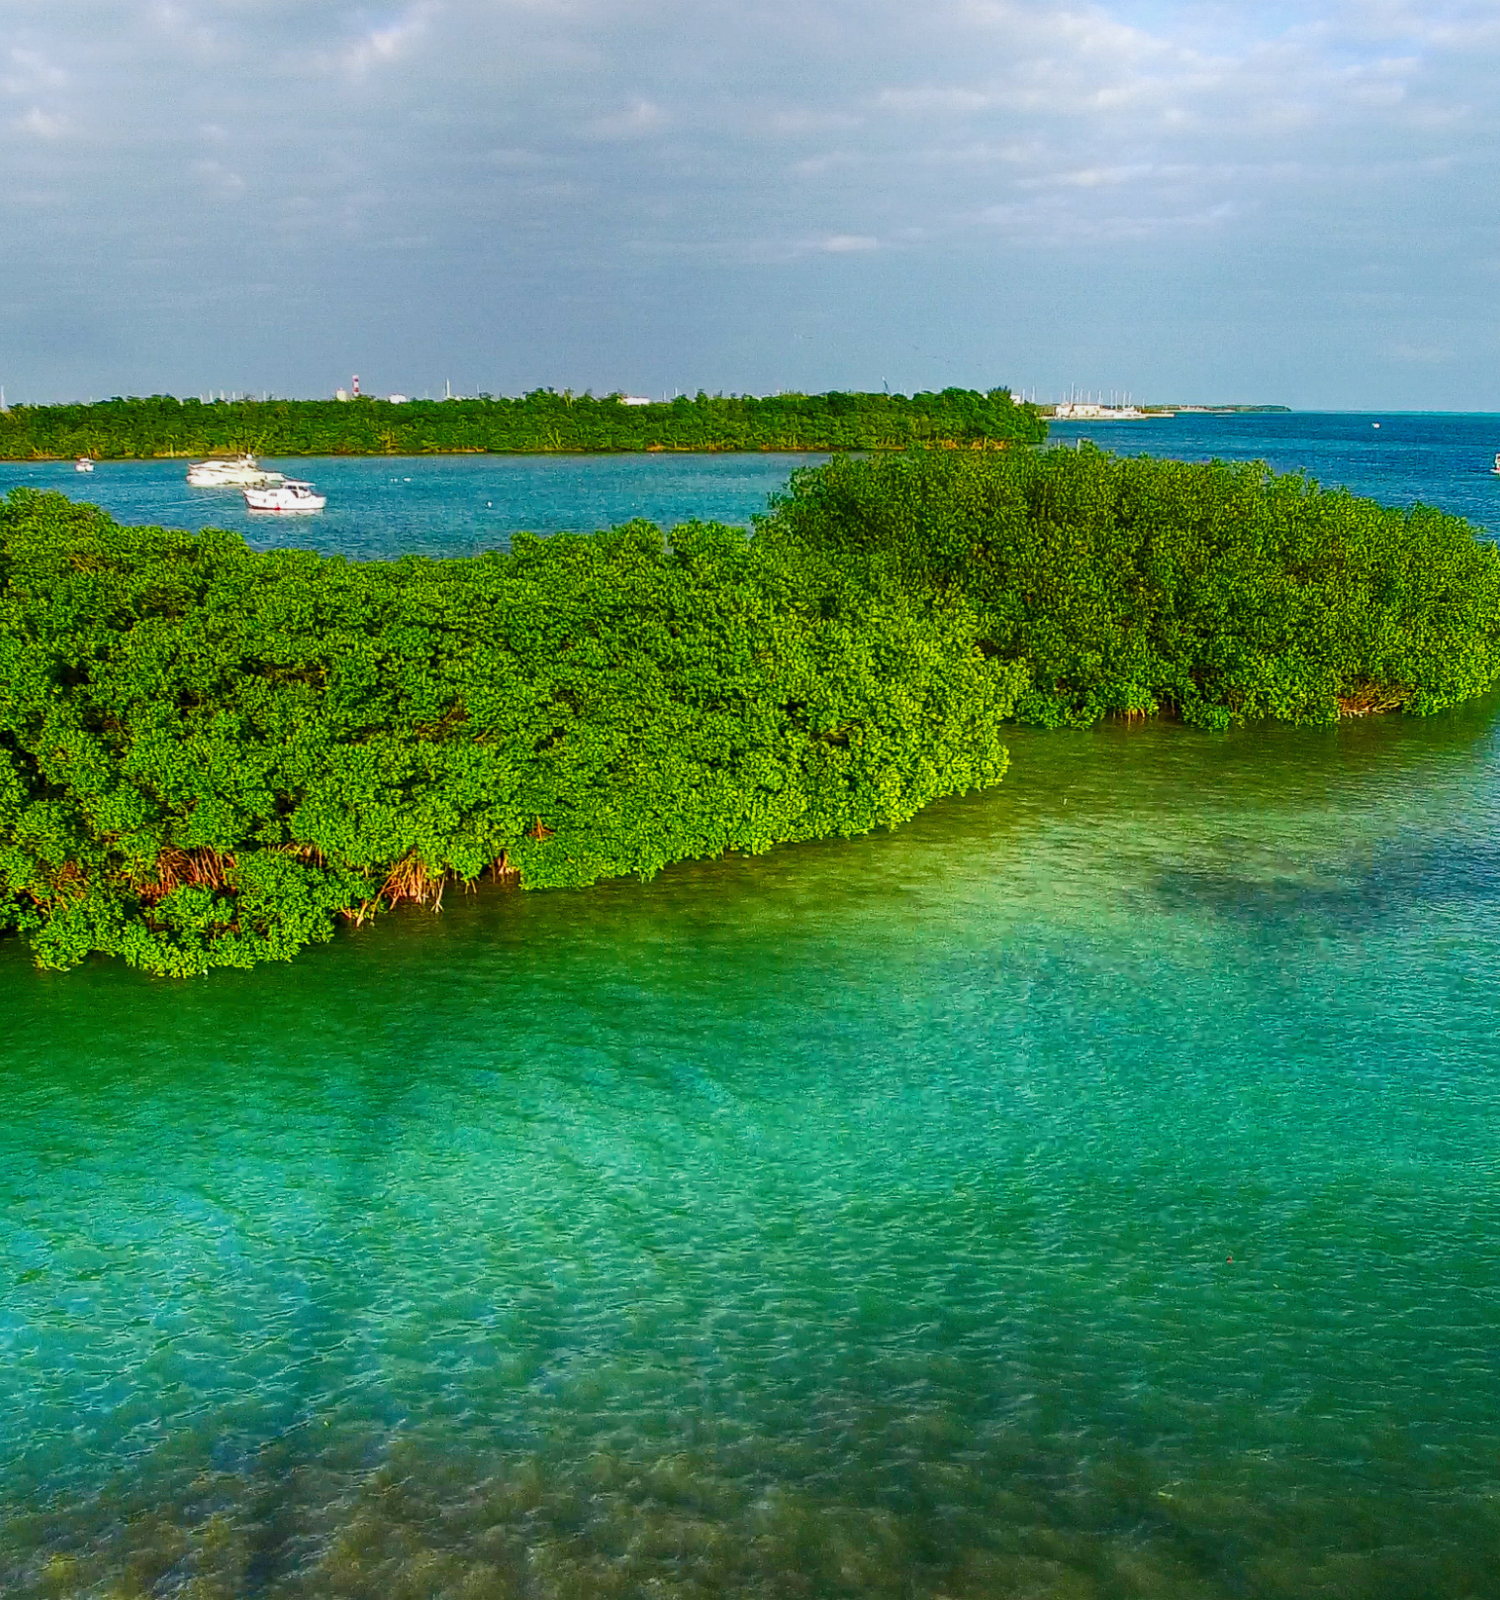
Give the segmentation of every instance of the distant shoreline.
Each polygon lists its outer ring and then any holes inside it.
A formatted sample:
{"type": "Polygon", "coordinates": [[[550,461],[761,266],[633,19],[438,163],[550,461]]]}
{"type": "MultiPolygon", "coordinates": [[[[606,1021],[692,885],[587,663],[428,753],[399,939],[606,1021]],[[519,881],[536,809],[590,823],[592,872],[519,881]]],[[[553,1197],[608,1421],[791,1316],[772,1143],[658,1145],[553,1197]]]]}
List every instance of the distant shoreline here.
{"type": "Polygon", "coordinates": [[[513,398],[486,396],[435,401],[361,398],[317,401],[182,401],[170,396],[110,400],[84,406],[14,407],[0,415],[0,460],[184,459],[247,453],[270,457],[370,457],[483,454],[762,453],[898,451],[921,445],[980,449],[1044,443],[1048,428],[1037,406],[1017,403],[1008,390],[949,390],[912,396],[854,393],[679,397],[667,403],[631,404],[622,395],[599,397],[544,390],[513,398]]]}
{"type": "MultiPolygon", "coordinates": [[[[598,457],[646,454],[799,455],[826,455],[852,449],[861,454],[882,453],[898,454],[912,446],[908,444],[881,444],[842,446],[800,443],[796,445],[730,446],[708,444],[664,445],[591,449],[579,447],[512,449],[461,448],[414,450],[357,450],[339,449],[300,451],[269,449],[255,453],[266,459],[336,459],[361,460],[469,457],[550,457],[571,456],[598,457]]],[[[116,464],[188,461],[230,456],[239,452],[188,450],[146,454],[94,455],[89,459],[116,464]]],[[[955,441],[947,439],[927,439],[919,442],[926,448],[963,451],[1008,449],[1010,440],[955,441]]],[[[0,464],[61,464],[78,460],[83,453],[71,451],[51,454],[0,455],[0,464]]]]}
{"type": "Polygon", "coordinates": [[[1037,408],[1048,421],[1121,421],[1169,419],[1178,415],[1217,416],[1275,414],[1292,414],[1293,408],[1283,405],[1256,404],[1214,405],[1112,405],[1083,403],[1075,410],[1076,403],[1061,402],[1054,405],[1041,405],[1037,408]],[[1066,407],[1071,414],[1058,415],[1066,407]]]}

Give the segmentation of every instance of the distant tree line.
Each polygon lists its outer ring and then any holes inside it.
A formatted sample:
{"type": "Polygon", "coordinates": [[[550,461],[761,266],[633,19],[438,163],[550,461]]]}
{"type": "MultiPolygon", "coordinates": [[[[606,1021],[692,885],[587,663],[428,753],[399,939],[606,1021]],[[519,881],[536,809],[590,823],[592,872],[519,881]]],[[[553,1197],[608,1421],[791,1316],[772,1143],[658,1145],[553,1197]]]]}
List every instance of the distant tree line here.
{"type": "Polygon", "coordinates": [[[201,401],[163,396],[108,400],[86,405],[17,406],[0,416],[0,459],[198,457],[249,451],[265,457],[449,453],[579,453],[656,451],[896,451],[923,444],[977,447],[1042,442],[1047,430],[1037,406],[1016,403],[1008,390],[975,391],[952,388],[913,396],[862,393],[786,394],[764,397],[695,395],[657,404],[627,405],[623,399],[541,389],[517,398],[489,397],[395,403],[382,399],[201,401]]]}
{"type": "Polygon", "coordinates": [[[42,965],[66,967],[97,951],[167,975],[280,958],[402,902],[439,904],[446,887],[489,875],[538,889],[655,872],[673,862],[897,825],[935,798],[997,783],[1005,770],[1004,724],[1085,725],[1107,716],[1171,715],[1212,730],[1257,717],[1316,723],[1378,710],[1430,712],[1483,692],[1500,680],[1500,554],[1462,520],[1428,509],[1400,512],[1258,467],[1127,459],[1086,451],[930,452],[837,460],[799,473],[751,533],[705,524],[516,540],[513,550],[465,559],[352,563],[303,551],[252,552],[236,534],[124,527],[59,495],[17,490],[0,503],[0,929],[23,933],[42,965]]]}

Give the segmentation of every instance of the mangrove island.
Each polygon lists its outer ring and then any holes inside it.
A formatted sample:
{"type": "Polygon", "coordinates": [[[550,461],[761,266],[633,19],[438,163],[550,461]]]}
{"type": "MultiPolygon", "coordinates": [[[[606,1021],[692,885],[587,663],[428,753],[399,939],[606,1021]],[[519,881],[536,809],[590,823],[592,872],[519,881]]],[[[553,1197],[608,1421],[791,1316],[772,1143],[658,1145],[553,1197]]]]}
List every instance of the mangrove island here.
{"type": "Polygon", "coordinates": [[[1006,770],[1005,725],[1084,726],[1106,717],[1172,716],[1209,731],[1260,717],[1315,724],[1370,711],[1432,712],[1483,692],[1500,678],[1500,555],[1468,523],[1432,509],[1397,511],[1258,466],[1205,465],[1019,446],[1002,451],[924,450],[834,461],[798,472],[751,531],[697,522],[663,532],[642,521],[590,535],[518,536],[510,550],[461,559],[353,563],[298,550],[252,551],[237,534],[120,526],[96,508],[25,489],[0,502],[0,930],[24,935],[42,966],[65,967],[100,952],[165,975],[279,959],[402,902],[439,903],[446,887],[490,875],[527,888],[586,885],[613,875],[651,876],[670,863],[894,826],[934,799],[996,784],[1006,770]]]}

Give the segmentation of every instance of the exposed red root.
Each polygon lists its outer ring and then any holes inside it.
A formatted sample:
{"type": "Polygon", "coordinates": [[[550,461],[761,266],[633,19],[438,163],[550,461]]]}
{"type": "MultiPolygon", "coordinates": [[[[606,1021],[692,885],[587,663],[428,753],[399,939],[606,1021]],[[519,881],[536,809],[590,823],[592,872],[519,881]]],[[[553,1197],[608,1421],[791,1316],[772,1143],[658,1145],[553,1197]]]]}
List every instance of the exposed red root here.
{"type": "Polygon", "coordinates": [[[206,848],[186,851],[171,848],[161,853],[154,865],[154,877],[135,885],[143,900],[153,904],[185,886],[200,887],[223,891],[228,885],[229,876],[237,865],[237,858],[231,853],[223,853],[206,848]]]}
{"type": "Polygon", "coordinates": [[[1405,703],[1407,696],[1400,688],[1365,683],[1352,686],[1346,693],[1338,697],[1339,714],[1344,717],[1361,717],[1395,710],[1405,703]]]}
{"type": "Polygon", "coordinates": [[[441,910],[443,896],[449,877],[447,873],[432,873],[416,855],[408,855],[392,867],[377,899],[389,907],[408,902],[431,907],[434,912],[441,910]]]}

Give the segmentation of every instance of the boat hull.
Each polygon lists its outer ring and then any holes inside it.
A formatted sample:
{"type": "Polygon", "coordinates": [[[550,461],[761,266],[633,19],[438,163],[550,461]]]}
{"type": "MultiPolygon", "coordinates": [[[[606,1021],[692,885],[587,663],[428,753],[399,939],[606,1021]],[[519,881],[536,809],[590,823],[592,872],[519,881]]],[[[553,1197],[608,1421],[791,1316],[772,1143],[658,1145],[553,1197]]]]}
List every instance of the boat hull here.
{"type": "Polygon", "coordinates": [[[227,475],[195,475],[190,472],[187,478],[189,486],[201,488],[221,488],[242,489],[248,487],[264,487],[273,485],[280,481],[280,475],[258,472],[227,475]]]}
{"type": "Polygon", "coordinates": [[[246,488],[244,495],[248,510],[273,514],[298,514],[322,511],[326,505],[326,496],[311,494],[291,494],[281,489],[258,490],[246,488]]]}
{"type": "Polygon", "coordinates": [[[286,482],[284,475],[262,469],[251,454],[232,459],[213,459],[191,465],[186,473],[189,486],[203,488],[266,488],[286,482]]]}

